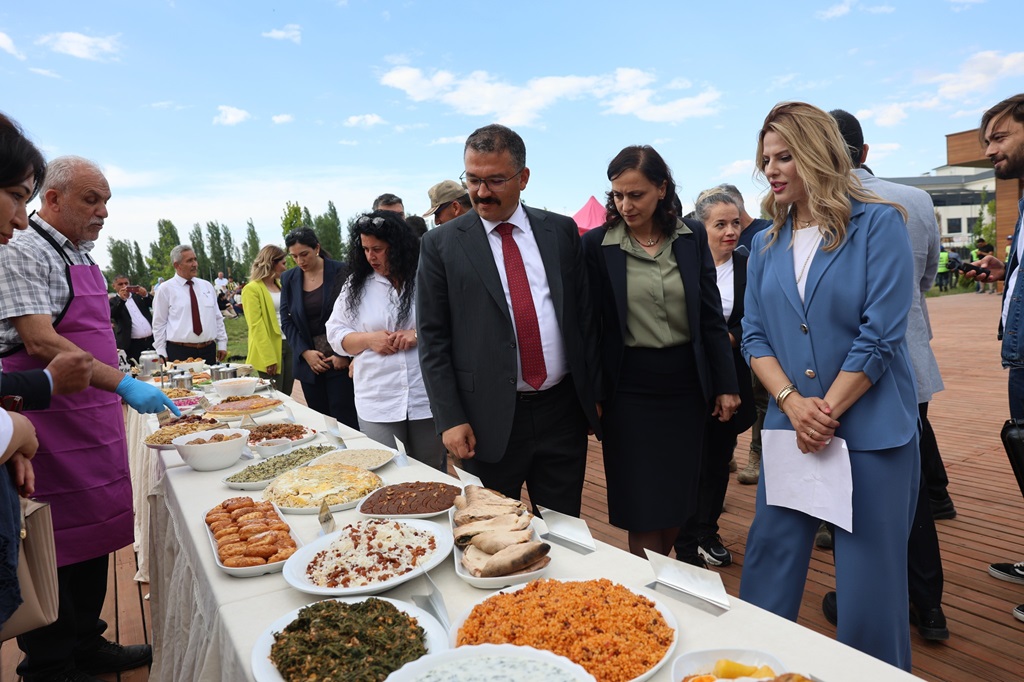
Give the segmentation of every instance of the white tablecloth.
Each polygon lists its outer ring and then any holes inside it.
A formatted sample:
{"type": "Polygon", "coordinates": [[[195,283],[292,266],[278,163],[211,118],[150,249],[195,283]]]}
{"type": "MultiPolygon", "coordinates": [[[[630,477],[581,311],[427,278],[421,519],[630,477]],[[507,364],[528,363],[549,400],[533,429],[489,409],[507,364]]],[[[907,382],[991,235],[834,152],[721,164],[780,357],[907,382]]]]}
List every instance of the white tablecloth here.
{"type": "MultiPolygon", "coordinates": [[[[243,494],[224,487],[221,479],[248,464],[248,460],[221,472],[194,472],[172,452],[160,452],[151,481],[150,568],[155,657],[151,675],[152,680],[252,680],[250,656],[256,639],[275,619],[318,598],[290,588],[279,573],[244,579],[230,577],[218,569],[205,526],[205,512],[228,497],[243,494]]],[[[673,612],[679,624],[679,635],[672,659],[682,652],[710,648],[750,648],[774,653],[790,670],[809,673],[827,682],[850,680],[899,681],[917,678],[798,625],[732,597],[732,609],[724,611],[684,595],[670,596],[646,587],[655,577],[646,561],[598,541],[598,551],[584,556],[558,544],[552,546],[548,577],[564,579],[608,578],[660,601],[673,612]]],[[[455,618],[492,592],[474,588],[458,579],[451,556],[430,574],[443,594],[450,617],[455,618]]],[[[452,480],[433,469],[412,461],[406,468],[392,463],[377,472],[389,483],[413,480],[452,480]]],[[[316,515],[289,515],[286,519],[304,543],[316,539],[319,529],[316,515]]],[[[288,402],[298,420],[319,429],[323,419],[305,407],[288,402]]],[[[388,591],[385,596],[407,600],[417,587],[415,580],[388,591]]],[[[351,431],[345,438],[351,448],[374,446],[373,442],[351,431]]],[[[362,517],[353,510],[335,514],[339,526],[362,517]]],[[[671,659],[652,679],[670,681],[671,659]]],[[[256,421],[275,421],[272,415],[256,421]]],[[[435,519],[446,524],[444,515],[435,519]]]]}

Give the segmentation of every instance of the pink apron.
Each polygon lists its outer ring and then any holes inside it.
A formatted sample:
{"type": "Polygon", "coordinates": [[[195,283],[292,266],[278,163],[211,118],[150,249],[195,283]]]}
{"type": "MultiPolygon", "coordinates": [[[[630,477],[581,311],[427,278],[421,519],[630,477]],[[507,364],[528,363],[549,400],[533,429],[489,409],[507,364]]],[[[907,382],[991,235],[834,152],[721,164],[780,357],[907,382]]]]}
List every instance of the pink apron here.
{"type": "MultiPolygon", "coordinates": [[[[39,448],[33,462],[36,478],[36,498],[51,502],[58,567],[106,555],[133,542],[133,505],[124,422],[119,397],[113,393],[90,387],[80,393],[69,395],[54,395],[48,410],[24,412],[37,429],[39,448]]],[[[97,265],[74,265],[50,235],[32,224],[66,261],[71,298],[54,325],[57,333],[100,361],[117,368],[117,351],[110,321],[106,282],[97,265]]],[[[44,363],[32,357],[22,347],[2,359],[5,372],[46,367],[44,363]]]]}

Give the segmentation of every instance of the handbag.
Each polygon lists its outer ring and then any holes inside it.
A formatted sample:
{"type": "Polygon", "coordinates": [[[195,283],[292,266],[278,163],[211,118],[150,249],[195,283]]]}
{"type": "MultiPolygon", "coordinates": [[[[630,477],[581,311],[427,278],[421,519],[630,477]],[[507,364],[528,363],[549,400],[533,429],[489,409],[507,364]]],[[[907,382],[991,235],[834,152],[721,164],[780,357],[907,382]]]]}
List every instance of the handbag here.
{"type": "Polygon", "coordinates": [[[17,575],[23,602],[0,629],[0,641],[4,641],[55,622],[58,615],[58,588],[55,543],[51,511],[49,503],[26,499],[21,499],[21,536],[17,575]]]}
{"type": "Polygon", "coordinates": [[[313,347],[327,358],[329,358],[336,354],[328,341],[326,334],[313,336],[313,347]]]}

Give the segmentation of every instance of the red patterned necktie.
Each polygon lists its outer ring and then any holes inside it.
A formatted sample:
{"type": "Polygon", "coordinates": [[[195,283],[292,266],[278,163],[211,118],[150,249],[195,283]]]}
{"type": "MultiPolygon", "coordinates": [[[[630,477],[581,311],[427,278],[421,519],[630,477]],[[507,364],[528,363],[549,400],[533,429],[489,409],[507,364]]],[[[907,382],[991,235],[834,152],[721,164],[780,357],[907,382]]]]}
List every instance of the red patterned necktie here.
{"type": "Polygon", "coordinates": [[[521,253],[512,236],[513,225],[509,223],[501,223],[496,229],[502,239],[502,247],[505,270],[511,298],[521,364],[522,375],[525,382],[538,391],[547,376],[540,335],[538,320],[530,287],[521,253]]]}
{"type": "Polygon", "coordinates": [[[187,281],[190,291],[191,308],[192,328],[194,333],[198,336],[202,334],[203,329],[200,314],[198,302],[194,287],[194,283],[191,279],[187,281]]]}

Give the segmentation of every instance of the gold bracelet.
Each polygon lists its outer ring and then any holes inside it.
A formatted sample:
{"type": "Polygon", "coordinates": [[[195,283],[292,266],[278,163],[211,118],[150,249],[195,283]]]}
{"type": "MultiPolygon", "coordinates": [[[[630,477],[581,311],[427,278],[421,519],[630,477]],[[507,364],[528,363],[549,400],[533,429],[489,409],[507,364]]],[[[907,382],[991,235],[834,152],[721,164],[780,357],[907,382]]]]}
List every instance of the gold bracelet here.
{"type": "Polygon", "coordinates": [[[798,393],[798,389],[792,383],[782,388],[776,397],[776,402],[779,410],[784,414],[783,403],[788,396],[793,393],[798,393]]]}

